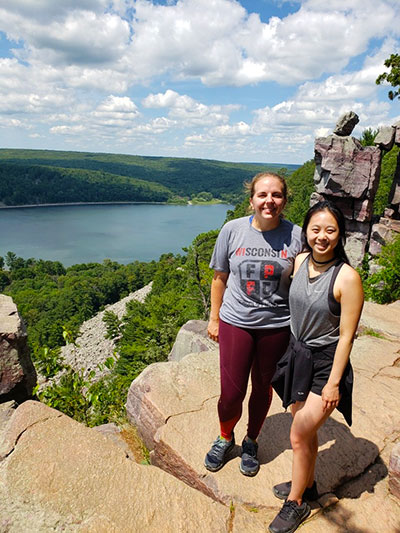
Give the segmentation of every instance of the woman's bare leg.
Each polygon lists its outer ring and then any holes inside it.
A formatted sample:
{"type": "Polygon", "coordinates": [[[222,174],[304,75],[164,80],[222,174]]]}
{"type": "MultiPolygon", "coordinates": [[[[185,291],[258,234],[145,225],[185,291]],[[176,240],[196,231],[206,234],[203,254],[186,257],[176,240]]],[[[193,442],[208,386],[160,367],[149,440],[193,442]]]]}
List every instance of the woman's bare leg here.
{"type": "Polygon", "coordinates": [[[302,496],[306,487],[311,486],[314,479],[314,473],[315,465],[318,449],[318,442],[317,431],[330,415],[334,408],[324,411],[322,407],[322,397],[314,393],[310,392],[305,402],[295,403],[292,409],[293,419],[290,436],[293,452],[292,480],[291,491],[287,499],[296,501],[300,505],[302,501],[302,496]]]}

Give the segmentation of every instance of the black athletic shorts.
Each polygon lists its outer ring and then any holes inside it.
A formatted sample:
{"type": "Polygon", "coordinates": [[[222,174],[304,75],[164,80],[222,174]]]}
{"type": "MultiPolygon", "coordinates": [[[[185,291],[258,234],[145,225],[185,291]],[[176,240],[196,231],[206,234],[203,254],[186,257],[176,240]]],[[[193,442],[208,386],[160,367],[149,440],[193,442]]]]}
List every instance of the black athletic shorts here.
{"type": "MultiPolygon", "coordinates": [[[[333,364],[333,358],[326,354],[319,352],[313,354],[313,372],[311,384],[310,391],[321,396],[322,394],[322,390],[328,381],[333,364]]],[[[344,382],[350,370],[350,365],[349,362],[344,372],[340,383],[339,388],[341,395],[343,392],[344,382]]]]}

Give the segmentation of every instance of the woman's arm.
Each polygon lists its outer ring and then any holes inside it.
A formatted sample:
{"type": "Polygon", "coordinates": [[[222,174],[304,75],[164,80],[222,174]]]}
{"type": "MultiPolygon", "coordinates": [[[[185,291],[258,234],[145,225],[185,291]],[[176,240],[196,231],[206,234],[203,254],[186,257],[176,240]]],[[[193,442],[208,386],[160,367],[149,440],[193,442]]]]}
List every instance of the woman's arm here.
{"type": "Polygon", "coordinates": [[[338,275],[334,289],[334,296],[336,300],[340,302],[341,306],[339,341],[335,352],[333,364],[328,381],[322,391],[323,408],[327,409],[333,406],[337,406],[340,398],[339,391],[339,385],[345,369],[348,362],[364,301],[364,295],[361,280],[359,275],[353,268],[348,265],[344,265],[338,275]]]}
{"type": "Polygon", "coordinates": [[[223,296],[225,291],[229,273],[220,271],[214,271],[214,276],[211,285],[211,306],[210,317],[208,327],[208,336],[214,341],[218,342],[219,338],[219,311],[222,304],[223,296]]]}

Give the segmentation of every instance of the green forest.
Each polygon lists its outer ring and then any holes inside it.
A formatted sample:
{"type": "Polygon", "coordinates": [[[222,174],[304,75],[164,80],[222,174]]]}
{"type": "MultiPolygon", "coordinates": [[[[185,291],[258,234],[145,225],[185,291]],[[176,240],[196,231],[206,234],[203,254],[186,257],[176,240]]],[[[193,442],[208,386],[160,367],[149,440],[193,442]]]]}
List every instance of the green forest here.
{"type": "MultiPolygon", "coordinates": [[[[189,319],[208,319],[212,272],[208,266],[218,232],[217,228],[195,238],[191,245],[180,254],[165,254],[156,261],[145,263],[136,261],[125,266],[107,259],[102,263],[79,264],[66,268],[60,262],[20,258],[10,251],[0,261],[0,291],[13,297],[27,326],[30,351],[37,370],[49,379],[63,369],[64,374],[58,383],[46,386],[36,391],[39,399],[90,426],[112,421],[119,423],[124,420],[124,406],[128,388],[133,379],[150,363],[166,360],[179,329],[189,319]],[[66,343],[74,343],[81,324],[109,304],[146,285],[151,280],[154,287],[144,303],[133,301],[128,305],[125,317],[121,321],[114,313],[106,312],[104,317],[109,337],[115,339],[119,356],[105,362],[111,373],[96,382],[93,373],[86,377],[82,371],[76,372],[66,366],[60,355],[60,347],[66,343]]],[[[367,270],[361,271],[366,297],[380,303],[385,303],[400,298],[400,238],[384,248],[378,262],[382,269],[370,276],[367,270]]],[[[308,161],[287,177],[289,196],[285,217],[301,225],[313,188],[314,161],[308,161]]],[[[399,150],[396,146],[383,159],[381,180],[375,203],[375,214],[381,214],[386,205],[389,191],[395,170],[399,150]]],[[[241,172],[237,206],[227,214],[227,220],[246,215],[249,200],[244,196],[242,185],[248,174],[241,172]]],[[[156,194],[161,194],[166,183],[142,182],[155,188],[156,194]]],[[[75,169],[63,169],[60,175],[68,176],[72,183],[75,169]]],[[[93,170],[87,174],[89,184],[96,173],[104,171],[93,170]]],[[[44,167],[50,175],[61,167],[44,167]]],[[[132,187],[142,187],[141,178],[132,183],[132,187]]],[[[8,165],[18,164],[9,162],[13,151],[2,151],[8,153],[8,165]]],[[[110,165],[118,160],[118,156],[110,156],[110,165]]],[[[114,175],[116,188],[122,184],[114,175]]],[[[157,158],[151,158],[158,164],[166,164],[157,158]]],[[[33,152],[20,151],[27,156],[33,152]]],[[[252,175],[259,169],[253,166],[252,175]]],[[[211,188],[214,198],[217,193],[211,188]]],[[[45,160],[43,151],[41,163],[45,160]]]]}
{"type": "Polygon", "coordinates": [[[243,181],[263,170],[280,170],[289,176],[299,165],[285,165],[285,169],[280,169],[281,165],[269,164],[231,163],[218,161],[186,158],[153,157],[39,150],[26,150],[0,149],[0,202],[7,206],[50,203],[95,202],[166,202],[179,203],[194,199],[205,202],[215,199],[229,203],[235,203],[241,198],[243,181]]]}

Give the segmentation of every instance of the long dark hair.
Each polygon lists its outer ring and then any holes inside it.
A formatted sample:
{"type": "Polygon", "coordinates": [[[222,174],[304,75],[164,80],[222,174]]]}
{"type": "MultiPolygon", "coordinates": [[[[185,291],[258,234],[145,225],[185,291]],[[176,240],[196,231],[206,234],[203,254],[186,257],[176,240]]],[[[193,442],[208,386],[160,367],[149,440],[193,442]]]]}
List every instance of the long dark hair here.
{"type": "Polygon", "coordinates": [[[304,244],[304,250],[308,251],[312,251],[307,241],[306,235],[307,229],[311,218],[315,213],[326,210],[330,212],[337,222],[339,230],[339,241],[335,248],[335,256],[339,259],[348,264],[349,264],[349,260],[345,251],[344,246],[346,241],[345,224],[345,219],[341,210],[332,202],[327,200],[323,200],[312,206],[307,212],[305,216],[302,228],[302,233],[304,244]]]}

